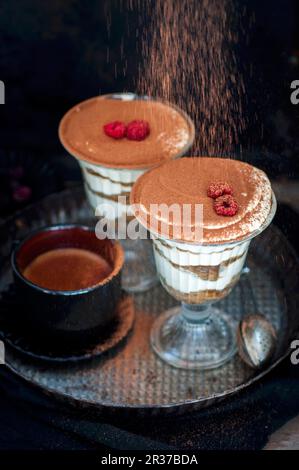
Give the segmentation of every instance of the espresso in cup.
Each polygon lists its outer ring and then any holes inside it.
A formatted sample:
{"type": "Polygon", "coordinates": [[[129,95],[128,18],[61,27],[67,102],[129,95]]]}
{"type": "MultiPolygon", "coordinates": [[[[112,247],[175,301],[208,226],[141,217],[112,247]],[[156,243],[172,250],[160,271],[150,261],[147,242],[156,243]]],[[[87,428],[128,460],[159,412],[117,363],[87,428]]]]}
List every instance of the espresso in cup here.
{"type": "Polygon", "coordinates": [[[57,248],[41,254],[31,261],[27,267],[23,270],[23,276],[31,282],[42,287],[50,290],[67,291],[79,290],[94,286],[99,282],[103,281],[111,273],[112,269],[107,260],[100,255],[85,249],[77,248],[57,248]]]}
{"type": "Polygon", "coordinates": [[[53,350],[53,345],[68,347],[82,347],[106,334],[109,326],[116,317],[117,307],[121,297],[121,271],[124,260],[123,249],[119,243],[110,239],[101,240],[97,239],[93,228],[76,225],[57,225],[39,230],[31,234],[16,247],[12,255],[12,268],[18,297],[24,307],[12,313],[14,322],[19,325],[23,333],[40,338],[45,344],[49,339],[53,350]]]}

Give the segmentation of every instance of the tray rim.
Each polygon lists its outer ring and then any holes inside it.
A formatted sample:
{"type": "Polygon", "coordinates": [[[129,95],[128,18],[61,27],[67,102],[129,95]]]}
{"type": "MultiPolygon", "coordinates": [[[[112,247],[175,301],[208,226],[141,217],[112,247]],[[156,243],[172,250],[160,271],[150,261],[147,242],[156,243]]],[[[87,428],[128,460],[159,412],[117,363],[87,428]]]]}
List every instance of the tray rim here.
{"type": "MultiPolygon", "coordinates": [[[[50,387],[38,383],[30,379],[16,369],[13,365],[8,362],[4,364],[12,374],[26,382],[25,383],[47,395],[55,397],[58,401],[70,404],[78,408],[91,408],[99,410],[116,411],[146,411],[157,412],[161,410],[166,410],[184,413],[189,410],[201,409],[209,406],[216,402],[232,396],[253,385],[264,377],[280,364],[284,360],[289,356],[291,350],[290,345],[285,352],[278,357],[275,361],[246,381],[231,389],[227,389],[218,393],[213,394],[208,397],[202,397],[195,399],[190,399],[180,402],[162,403],[158,405],[144,404],[114,404],[109,402],[84,399],[75,397],[69,393],[60,392],[50,387]]],[[[84,187],[79,184],[75,186],[46,196],[9,216],[8,218],[0,220],[0,228],[7,224],[19,216],[23,216],[24,212],[31,209],[47,200],[61,196],[71,194],[75,191],[84,195],[84,187]]],[[[272,223],[270,229],[277,233],[282,237],[296,264],[299,266],[299,256],[294,248],[280,229],[272,223]]],[[[297,329],[294,333],[294,339],[299,337],[299,323],[297,329]]]]}
{"type": "Polygon", "coordinates": [[[64,402],[68,401],[68,404],[74,405],[78,408],[82,408],[91,407],[100,410],[127,411],[152,411],[169,410],[187,412],[189,408],[196,409],[207,407],[215,402],[232,396],[253,385],[264,377],[290,355],[290,347],[288,350],[273,363],[254,377],[232,389],[228,389],[218,393],[209,396],[196,399],[189,399],[182,402],[173,402],[165,404],[154,405],[146,404],[142,405],[122,404],[112,404],[103,401],[99,402],[94,400],[80,399],[68,393],[61,393],[56,390],[31,380],[21,373],[10,364],[6,362],[5,365],[13,374],[24,381],[30,386],[35,388],[47,395],[53,396],[60,401],[64,402]],[[199,406],[204,403],[204,406],[199,406]]]}

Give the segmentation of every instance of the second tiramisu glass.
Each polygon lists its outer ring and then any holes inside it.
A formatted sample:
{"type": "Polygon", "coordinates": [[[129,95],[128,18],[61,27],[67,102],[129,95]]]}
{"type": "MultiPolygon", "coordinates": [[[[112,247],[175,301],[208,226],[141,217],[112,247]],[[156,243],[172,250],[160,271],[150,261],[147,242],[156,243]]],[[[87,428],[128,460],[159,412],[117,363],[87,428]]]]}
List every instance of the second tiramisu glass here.
{"type": "Polygon", "coordinates": [[[126,227],[118,228],[125,218],[128,224],[134,217],[129,210],[129,198],[131,189],[137,178],[149,169],[168,160],[180,157],[190,149],[194,139],[194,125],[188,116],[174,105],[151,98],[130,93],[116,93],[92,98],[80,103],[68,111],[61,121],[59,128],[59,136],[62,143],[69,153],[78,160],[82,171],[87,198],[98,216],[103,216],[110,221],[115,221],[118,232],[124,238],[120,240],[124,246],[126,258],[123,274],[123,287],[130,292],[139,292],[151,287],[157,278],[152,253],[152,248],[150,240],[129,239],[126,235],[126,227]],[[139,140],[138,128],[136,133],[136,125],[130,135],[117,134],[120,128],[116,128],[116,134],[106,135],[105,126],[113,123],[117,122],[127,126],[133,122],[133,127],[137,121],[137,128],[140,122],[146,123],[149,132],[139,140]]]}
{"type": "Polygon", "coordinates": [[[236,351],[235,337],[236,332],[228,311],[225,312],[213,304],[228,295],[239,279],[244,264],[251,239],[263,231],[270,223],[275,213],[276,204],[269,180],[264,172],[248,164],[235,160],[218,158],[192,157],[165,163],[143,175],[136,182],[131,193],[132,207],[138,220],[150,231],[154,244],[154,251],[157,269],[162,284],[169,294],[182,303],[160,315],[154,324],[151,334],[151,344],[156,353],[166,362],[176,367],[190,369],[209,369],[217,367],[228,361],[236,351]]]}

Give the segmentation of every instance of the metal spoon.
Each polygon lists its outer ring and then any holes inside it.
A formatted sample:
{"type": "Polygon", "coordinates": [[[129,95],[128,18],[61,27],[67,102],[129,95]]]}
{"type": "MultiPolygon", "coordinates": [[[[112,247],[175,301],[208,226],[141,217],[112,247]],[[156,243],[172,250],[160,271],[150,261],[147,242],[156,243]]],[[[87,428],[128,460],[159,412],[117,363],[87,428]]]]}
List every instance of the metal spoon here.
{"type": "Polygon", "coordinates": [[[277,338],[275,330],[269,321],[261,314],[250,314],[243,318],[240,323],[237,332],[237,341],[239,354],[245,363],[251,367],[256,369],[260,368],[268,362],[274,353],[277,338]]]}
{"type": "Polygon", "coordinates": [[[245,283],[248,289],[253,309],[256,313],[245,316],[240,322],[237,332],[237,342],[239,354],[240,356],[246,364],[253,368],[258,369],[265,365],[271,358],[275,350],[277,340],[277,336],[275,330],[270,322],[264,317],[266,316],[260,314],[252,285],[249,278],[245,278],[245,283]]]}

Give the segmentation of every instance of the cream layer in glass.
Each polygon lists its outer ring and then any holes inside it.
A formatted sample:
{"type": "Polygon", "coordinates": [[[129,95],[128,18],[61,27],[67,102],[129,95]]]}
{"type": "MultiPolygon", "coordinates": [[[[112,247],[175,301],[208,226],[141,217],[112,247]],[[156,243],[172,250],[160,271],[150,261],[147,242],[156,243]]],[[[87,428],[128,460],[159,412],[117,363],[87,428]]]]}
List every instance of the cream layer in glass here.
{"type": "Polygon", "coordinates": [[[144,173],[144,170],[110,168],[98,165],[94,165],[83,161],[79,161],[83,176],[85,189],[89,202],[95,211],[98,207],[99,213],[102,206],[102,214],[100,213],[98,215],[104,215],[109,219],[119,218],[125,215],[131,216],[129,209],[129,198],[131,189],[134,183],[139,176],[144,173]],[[102,205],[108,203],[114,209],[110,212],[109,210],[105,211],[105,206],[102,205]]]}
{"type": "Polygon", "coordinates": [[[154,252],[157,270],[160,276],[162,283],[172,296],[179,300],[187,303],[198,304],[204,301],[210,301],[219,299],[227,295],[239,279],[247,254],[250,241],[233,244],[228,248],[222,245],[216,246],[208,246],[183,243],[178,243],[173,240],[154,237],[154,252]]]}

